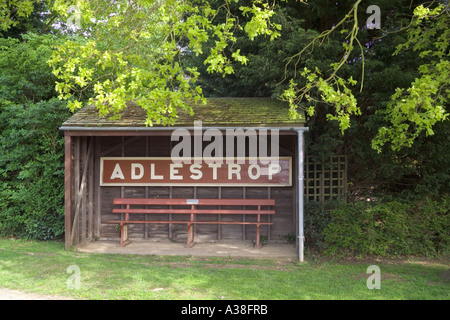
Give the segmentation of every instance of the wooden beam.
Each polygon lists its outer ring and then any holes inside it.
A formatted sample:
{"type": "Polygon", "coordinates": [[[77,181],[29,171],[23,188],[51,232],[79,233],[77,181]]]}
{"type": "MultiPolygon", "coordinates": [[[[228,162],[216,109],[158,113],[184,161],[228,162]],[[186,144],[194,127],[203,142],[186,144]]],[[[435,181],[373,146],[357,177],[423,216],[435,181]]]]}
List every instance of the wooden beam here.
{"type": "Polygon", "coordinates": [[[100,163],[101,141],[101,137],[95,137],[95,150],[94,165],[95,177],[94,181],[95,197],[95,216],[94,221],[95,227],[94,238],[100,238],[101,216],[102,201],[101,197],[100,178],[100,163]]]}
{"type": "Polygon", "coordinates": [[[68,250],[71,246],[71,236],[70,232],[71,228],[72,198],[72,162],[73,164],[72,157],[72,139],[70,135],[65,135],[65,249],[68,250]]]}
{"type": "MultiPolygon", "coordinates": [[[[87,183],[86,178],[82,183],[84,184],[83,189],[84,187],[84,191],[81,195],[81,225],[79,231],[80,231],[81,241],[82,244],[86,243],[87,225],[86,227],[87,217],[86,202],[87,198],[86,195],[87,183]]],[[[89,163],[88,159],[91,157],[87,157],[87,141],[88,137],[83,137],[81,140],[81,163],[84,164],[84,167],[87,168],[89,163]]]]}
{"type": "MultiPolygon", "coordinates": [[[[88,241],[92,241],[94,237],[94,171],[95,173],[94,164],[94,156],[95,152],[92,152],[91,151],[91,156],[86,160],[89,161],[89,165],[88,199],[88,237],[87,235],[88,241]]],[[[94,143],[94,137],[90,137],[90,144],[93,145],[94,143]]],[[[95,151],[95,147],[94,150],[95,151]]]]}
{"type": "Polygon", "coordinates": [[[73,136],[96,136],[100,137],[105,136],[170,136],[173,132],[169,130],[165,131],[108,131],[82,131],[68,130],[67,129],[66,134],[73,136]]]}
{"type": "MultiPolygon", "coordinates": [[[[150,130],[142,131],[122,130],[124,131],[98,131],[94,130],[90,131],[66,130],[65,133],[71,136],[132,136],[171,136],[174,130],[178,129],[180,128],[174,127],[173,130],[168,130],[156,131],[150,130]]],[[[280,136],[289,135],[296,135],[296,131],[284,131],[280,130],[279,133],[280,136]]],[[[216,128],[224,132],[227,128],[225,127],[220,127],[216,128]]],[[[254,127],[253,129],[257,130],[258,129],[268,129],[263,127],[254,127]]],[[[193,130],[189,130],[191,136],[194,132],[193,130]]],[[[242,128],[244,132],[249,128],[242,128]]]]}
{"type": "MultiPolygon", "coordinates": [[[[74,161],[73,168],[74,166],[73,173],[74,176],[73,181],[73,187],[74,204],[78,203],[79,199],[80,181],[80,153],[81,137],[74,137],[73,142],[74,140],[74,161]]],[[[76,245],[79,241],[79,225],[78,221],[74,219],[74,216],[72,212],[72,220],[71,225],[72,223],[71,238],[71,245],[76,245]],[[78,235],[75,238],[75,232],[78,235]]]]}

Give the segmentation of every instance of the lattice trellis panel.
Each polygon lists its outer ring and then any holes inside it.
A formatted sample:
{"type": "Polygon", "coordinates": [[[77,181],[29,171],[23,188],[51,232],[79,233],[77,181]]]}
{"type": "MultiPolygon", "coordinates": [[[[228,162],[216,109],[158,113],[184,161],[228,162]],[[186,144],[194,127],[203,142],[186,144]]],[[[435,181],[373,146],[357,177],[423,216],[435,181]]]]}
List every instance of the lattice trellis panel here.
{"type": "Polygon", "coordinates": [[[347,161],[346,156],[334,156],[329,159],[329,162],[314,162],[311,157],[307,157],[305,163],[305,171],[304,175],[305,179],[305,200],[317,200],[322,201],[336,199],[343,196],[347,193],[347,161]]]}

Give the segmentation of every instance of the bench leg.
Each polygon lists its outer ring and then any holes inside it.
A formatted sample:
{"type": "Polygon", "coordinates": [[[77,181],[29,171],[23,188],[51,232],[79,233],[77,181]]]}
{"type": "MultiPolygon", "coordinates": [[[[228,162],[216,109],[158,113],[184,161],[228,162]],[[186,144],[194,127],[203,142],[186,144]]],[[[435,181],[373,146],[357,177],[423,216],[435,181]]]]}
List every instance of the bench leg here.
{"type": "Polygon", "coordinates": [[[258,223],[257,228],[256,243],[255,247],[257,248],[261,248],[260,239],[260,226],[258,223]]]}
{"type": "Polygon", "coordinates": [[[193,224],[188,223],[187,225],[188,229],[187,240],[187,247],[193,247],[194,245],[194,239],[193,224]]]}
{"type": "Polygon", "coordinates": [[[123,247],[131,243],[131,242],[128,238],[128,224],[121,223],[120,225],[121,229],[121,233],[120,246],[124,246],[123,247]]]}

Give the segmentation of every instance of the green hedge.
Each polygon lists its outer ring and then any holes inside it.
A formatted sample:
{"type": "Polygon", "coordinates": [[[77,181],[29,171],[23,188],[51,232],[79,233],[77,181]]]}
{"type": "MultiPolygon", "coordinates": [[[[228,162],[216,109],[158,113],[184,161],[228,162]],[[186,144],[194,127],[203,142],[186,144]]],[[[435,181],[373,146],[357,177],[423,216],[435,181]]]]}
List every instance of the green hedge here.
{"type": "Polygon", "coordinates": [[[2,125],[0,139],[0,236],[11,236],[44,240],[57,239],[62,237],[64,230],[64,140],[63,135],[58,129],[61,124],[69,115],[66,104],[56,99],[26,105],[10,105],[3,107],[0,113],[0,121],[2,125]]]}
{"type": "Polygon", "coordinates": [[[50,34],[39,35],[30,33],[21,35],[19,39],[11,38],[0,38],[0,236],[10,236],[43,240],[62,238],[64,230],[64,138],[58,127],[71,115],[65,103],[56,98],[55,85],[55,78],[47,62],[52,52],[52,46],[62,40],[50,34]]]}
{"type": "Polygon", "coordinates": [[[409,255],[434,256],[449,253],[450,233],[450,196],[447,195],[438,200],[427,199],[419,201],[392,200],[387,202],[375,201],[359,201],[352,203],[337,205],[329,211],[324,210],[322,214],[314,218],[309,214],[310,221],[305,218],[306,228],[306,236],[313,240],[310,244],[314,247],[318,247],[324,254],[332,256],[342,256],[347,255],[356,256],[375,255],[386,256],[409,255]],[[314,229],[312,225],[321,226],[320,230],[314,229]]]}

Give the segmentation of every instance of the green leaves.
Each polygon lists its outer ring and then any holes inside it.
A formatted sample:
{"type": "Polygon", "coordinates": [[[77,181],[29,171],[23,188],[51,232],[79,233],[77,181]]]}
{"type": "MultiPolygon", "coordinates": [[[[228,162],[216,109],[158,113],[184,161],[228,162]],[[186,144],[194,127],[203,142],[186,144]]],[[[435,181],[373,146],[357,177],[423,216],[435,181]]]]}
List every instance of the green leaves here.
{"type": "Polygon", "coordinates": [[[0,118],[2,125],[0,132],[0,181],[1,188],[0,195],[0,222],[2,226],[0,234],[4,235],[46,240],[60,238],[64,231],[64,187],[61,182],[64,178],[64,137],[58,129],[62,122],[68,118],[69,114],[65,104],[55,99],[51,99],[27,105],[15,105],[3,106],[0,118]]]}
{"type": "Polygon", "coordinates": [[[22,35],[23,41],[11,38],[5,39],[0,37],[0,104],[5,103],[31,103],[36,102],[42,99],[48,99],[55,95],[54,86],[55,79],[51,73],[51,69],[46,63],[44,58],[51,56],[51,43],[58,43],[58,39],[54,36],[50,35],[39,36],[31,33],[22,35]]]}
{"type": "Polygon", "coordinates": [[[449,196],[444,196],[435,202],[427,198],[416,199],[407,201],[383,201],[368,199],[373,201],[362,200],[349,204],[343,204],[330,212],[331,221],[322,231],[326,248],[325,253],[333,256],[340,255],[362,255],[396,256],[403,255],[418,255],[433,256],[448,253],[450,238],[447,231],[450,224],[448,213],[449,207],[449,196]]]}
{"type": "Polygon", "coordinates": [[[290,116],[294,119],[301,117],[300,112],[306,111],[309,116],[313,116],[316,111],[314,105],[309,105],[298,110],[298,106],[304,98],[308,103],[312,103],[324,102],[334,107],[334,113],[327,114],[327,119],[338,121],[342,133],[350,127],[350,115],[360,115],[361,111],[357,105],[357,101],[352,92],[348,87],[349,84],[352,85],[356,83],[351,76],[347,81],[335,75],[333,78],[324,79],[318,69],[314,72],[305,67],[301,75],[306,79],[306,83],[302,88],[298,88],[297,83],[291,78],[289,88],[285,90],[281,96],[284,100],[288,101],[290,105],[290,116]],[[310,95],[314,88],[320,96],[320,101],[310,95]]]}
{"type": "Polygon", "coordinates": [[[251,7],[240,6],[240,9],[245,17],[251,15],[251,20],[247,22],[244,28],[245,31],[248,35],[251,40],[260,35],[269,35],[271,40],[275,39],[281,35],[278,31],[282,30],[280,24],[272,23],[271,19],[276,12],[270,7],[268,3],[264,3],[258,0],[253,2],[251,7]]]}
{"type": "MultiPolygon", "coordinates": [[[[433,128],[437,122],[447,121],[449,114],[446,109],[450,93],[449,87],[450,69],[448,47],[450,40],[449,19],[448,8],[442,4],[426,7],[422,5],[415,8],[414,13],[415,17],[407,28],[408,40],[397,46],[394,55],[403,54],[403,50],[412,49],[423,62],[418,68],[418,76],[407,89],[397,89],[384,111],[377,111],[383,115],[387,123],[378,130],[378,135],[372,140],[372,147],[380,153],[384,144],[389,144],[394,151],[398,151],[405,147],[410,147],[421,134],[434,135],[433,128]]],[[[358,37],[359,31],[357,9],[361,1],[355,1],[353,7],[341,21],[335,23],[332,29],[324,31],[307,44],[302,50],[287,60],[286,69],[296,58],[295,69],[301,60],[316,44],[321,45],[327,39],[333,31],[342,28],[340,33],[347,35],[342,43],[341,60],[330,63],[328,71],[320,70],[316,67],[314,72],[306,68],[300,74],[303,85],[298,85],[297,81],[291,80],[289,87],[283,94],[282,98],[290,103],[290,116],[296,118],[299,112],[306,111],[309,116],[316,114],[316,108],[320,104],[334,107],[333,113],[327,113],[327,120],[337,120],[342,133],[350,127],[350,116],[362,114],[350,86],[355,85],[356,81],[351,76],[346,80],[342,75],[347,66],[361,60],[362,72],[360,92],[363,90],[365,55],[374,44],[369,42],[364,45],[368,48],[364,48],[358,37]],[[348,29],[344,26],[349,20],[352,24],[352,28],[348,29]],[[353,53],[355,46],[359,47],[359,56],[353,53]]]]}
{"type": "Polygon", "coordinates": [[[414,10],[416,18],[412,23],[412,27],[408,31],[408,41],[398,46],[395,54],[401,54],[402,50],[411,48],[415,51],[419,51],[419,56],[427,62],[417,67],[420,77],[416,78],[406,90],[397,88],[395,93],[391,96],[391,100],[383,114],[390,126],[381,127],[371,146],[380,153],[382,150],[382,146],[389,143],[393,151],[397,151],[404,147],[410,147],[423,131],[427,136],[434,134],[433,127],[439,122],[448,120],[449,114],[446,109],[450,95],[450,63],[448,59],[448,47],[450,39],[450,31],[447,26],[450,22],[447,10],[442,4],[433,9],[425,8],[421,5],[414,10]],[[427,24],[429,19],[433,20],[433,24],[427,24]]]}
{"type": "Polygon", "coordinates": [[[33,4],[39,0],[0,0],[0,31],[5,31],[14,26],[17,26],[18,22],[16,18],[19,17],[25,17],[30,15],[33,10],[33,4]]]}
{"type": "Polygon", "coordinates": [[[350,127],[350,115],[361,115],[356,99],[348,86],[356,84],[356,81],[351,77],[347,80],[339,76],[338,73],[343,66],[347,63],[354,48],[354,41],[358,44],[361,50],[362,60],[362,65],[364,65],[364,55],[362,47],[357,37],[359,28],[358,29],[357,11],[361,0],[357,0],[354,4],[352,8],[345,16],[345,17],[335,24],[332,29],[324,31],[307,44],[302,50],[288,59],[286,69],[296,57],[295,70],[301,58],[308,53],[307,50],[314,47],[317,42],[320,46],[329,36],[336,29],[343,26],[346,21],[352,16],[354,20],[352,30],[343,29],[340,33],[348,33],[346,40],[341,43],[344,50],[342,57],[338,62],[333,62],[329,65],[331,70],[328,77],[324,77],[322,71],[316,66],[314,72],[305,67],[300,74],[304,81],[304,85],[300,87],[292,80],[289,87],[280,97],[290,103],[290,115],[294,118],[298,117],[298,109],[302,112],[306,110],[309,116],[315,115],[315,106],[309,103],[314,102],[315,104],[322,103],[333,106],[335,112],[327,114],[327,120],[337,120],[342,133],[350,127]]]}
{"type": "MultiPolygon", "coordinates": [[[[150,126],[154,124],[173,125],[179,109],[192,112],[186,103],[187,98],[205,102],[200,86],[196,85],[199,73],[195,67],[187,67],[183,58],[185,54],[208,54],[204,60],[208,72],[226,75],[234,73],[232,61],[247,64],[248,58],[241,54],[239,49],[232,51],[231,57],[227,57],[224,51],[237,41],[233,33],[241,28],[229,10],[228,2],[217,9],[213,9],[208,1],[195,1],[168,0],[160,2],[139,0],[130,5],[126,0],[116,1],[115,7],[106,2],[92,2],[85,0],[77,2],[81,12],[83,27],[79,34],[56,48],[49,62],[58,80],[56,86],[60,99],[70,100],[69,107],[74,110],[82,106],[84,94],[90,97],[87,103],[94,104],[98,107],[100,114],[115,117],[125,107],[127,101],[132,101],[147,110],[147,122],[150,126]],[[220,22],[215,20],[219,10],[225,11],[225,20],[220,22]],[[213,45],[206,48],[206,42],[213,40],[213,45]]],[[[279,35],[279,27],[269,21],[275,12],[267,5],[257,1],[251,8],[242,10],[253,18],[247,29],[252,38],[261,34],[267,34],[273,38],[279,35]]],[[[67,10],[71,4],[55,0],[53,9],[63,16],[67,16],[67,10]]]]}
{"type": "MultiPolygon", "coordinates": [[[[260,35],[268,36],[272,40],[280,35],[281,25],[271,21],[275,14],[274,5],[258,0],[253,2],[248,6],[240,6],[242,14],[250,18],[246,25],[240,25],[230,9],[231,1],[225,0],[222,5],[213,8],[210,1],[203,0],[197,1],[168,0],[162,1],[140,0],[131,2],[124,0],[115,1],[113,6],[110,1],[95,1],[84,0],[70,1],[55,0],[48,2],[48,7],[53,14],[57,14],[56,21],[62,22],[60,29],[66,27],[76,18],[78,30],[61,30],[71,35],[65,43],[56,43],[53,53],[48,62],[57,81],[54,87],[58,93],[60,99],[69,101],[68,106],[73,112],[87,103],[96,105],[101,115],[117,117],[128,101],[136,102],[147,110],[147,125],[155,123],[169,125],[174,123],[179,109],[192,112],[185,101],[191,99],[204,102],[202,90],[196,83],[199,75],[198,69],[185,66],[184,56],[190,54],[200,55],[205,53],[204,63],[209,73],[216,73],[226,76],[234,73],[233,63],[248,64],[248,58],[242,54],[239,48],[232,48],[236,41],[235,31],[245,30],[251,40],[260,35]],[[220,11],[226,19],[217,18],[220,11]]],[[[27,14],[31,13],[29,5],[36,1],[29,0],[20,2],[14,1],[4,10],[9,12],[18,8],[27,14]]]]}
{"type": "Polygon", "coordinates": [[[64,102],[58,101],[54,87],[55,79],[46,61],[52,52],[51,46],[60,42],[58,38],[52,35],[38,35],[30,33],[21,35],[22,40],[0,38],[0,226],[0,235],[17,236],[38,239],[51,239],[60,238],[64,231],[64,187],[61,183],[64,178],[64,138],[58,127],[71,115],[64,102]]]}

